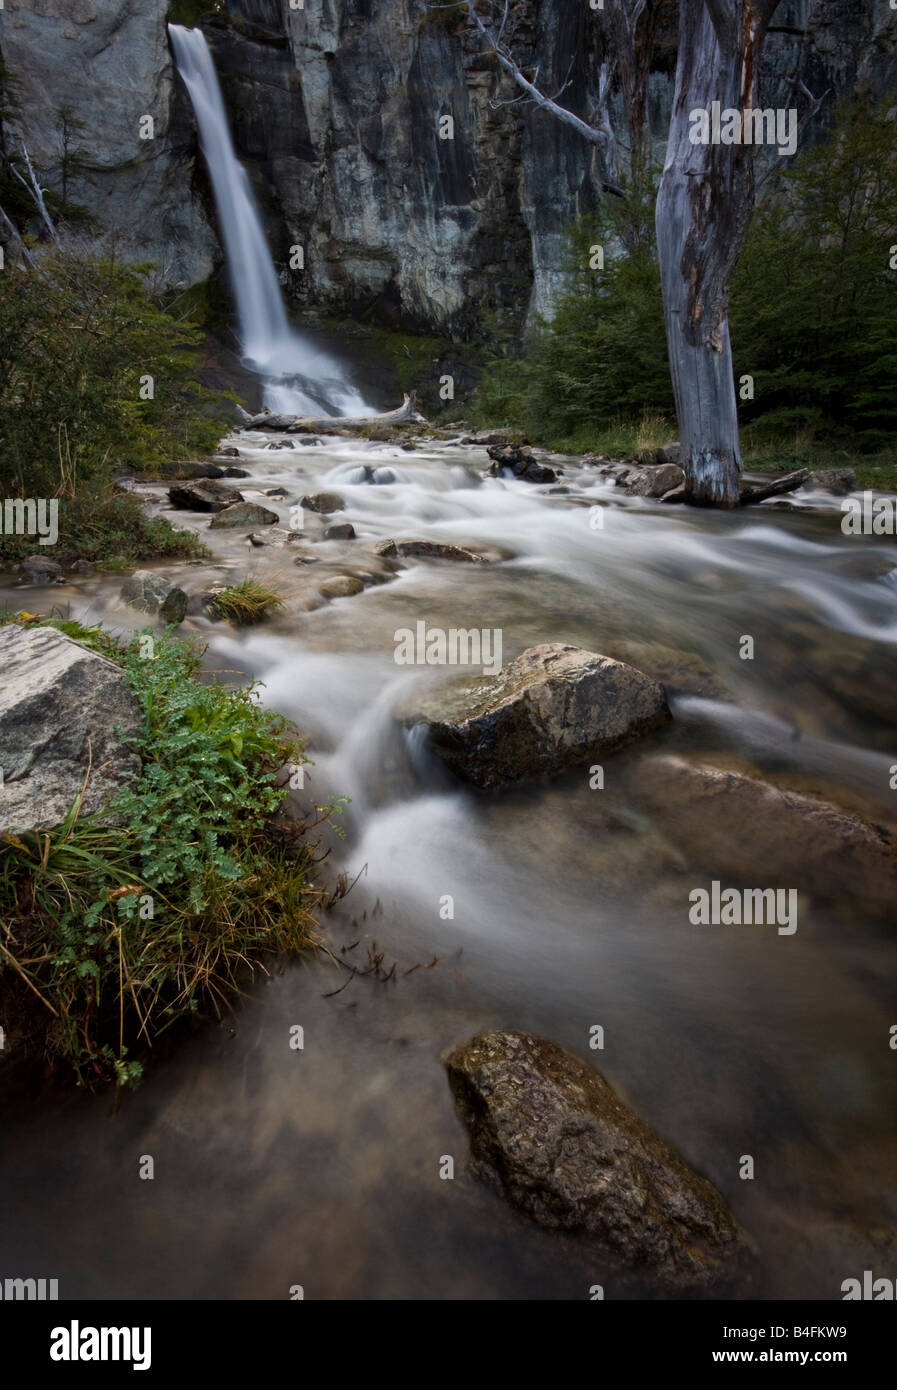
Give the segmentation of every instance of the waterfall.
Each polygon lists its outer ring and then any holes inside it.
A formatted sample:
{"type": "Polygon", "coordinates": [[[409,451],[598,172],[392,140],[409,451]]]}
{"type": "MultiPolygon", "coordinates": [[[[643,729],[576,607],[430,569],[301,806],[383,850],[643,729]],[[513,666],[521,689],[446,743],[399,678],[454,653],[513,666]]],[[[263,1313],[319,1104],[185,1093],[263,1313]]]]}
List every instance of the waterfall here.
{"type": "Polygon", "coordinates": [[[289,325],[277,276],[245,170],[235,156],[214,63],[203,32],[172,24],[168,26],[177,65],[195,111],[202,150],[209,170],[228,267],[238,312],[241,343],[246,362],[263,377],[265,402],[272,410],[299,413],[363,414],[370,408],[346,381],[339,365],[289,325]]]}

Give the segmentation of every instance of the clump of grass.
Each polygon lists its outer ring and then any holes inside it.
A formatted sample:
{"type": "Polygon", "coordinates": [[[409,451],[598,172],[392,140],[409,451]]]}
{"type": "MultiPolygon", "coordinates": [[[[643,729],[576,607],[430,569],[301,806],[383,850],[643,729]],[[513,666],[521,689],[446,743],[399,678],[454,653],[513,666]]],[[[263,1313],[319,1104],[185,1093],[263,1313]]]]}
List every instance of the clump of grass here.
{"type": "Polygon", "coordinates": [[[168,635],[149,659],[139,634],[125,644],[98,629],[54,619],[53,624],[119,663],[144,713],[143,727],[131,744],[142,760],[141,775],[118,795],[103,818],[79,816],[80,795],[62,825],[50,832],[0,833],[0,993],[4,1017],[27,1018],[25,1034],[47,1060],[72,1070],[81,1084],[137,1082],[148,1048],[176,1022],[225,1010],[237,992],[241,973],[268,955],[302,952],[317,945],[315,913],[322,897],[311,876],[312,850],[306,833],[331,815],[334,805],[317,808],[313,823],[274,833],[270,820],[288,792],[277,780],[282,766],[307,762],[296,734],[284,720],[260,706],[256,687],[234,688],[200,678],[201,652],[168,635]]]}
{"type": "Polygon", "coordinates": [[[260,623],[273,612],[284,606],[284,600],[277,592],[253,579],[247,579],[237,584],[227,587],[216,594],[208,606],[214,616],[232,621],[240,625],[248,625],[260,623]]]}

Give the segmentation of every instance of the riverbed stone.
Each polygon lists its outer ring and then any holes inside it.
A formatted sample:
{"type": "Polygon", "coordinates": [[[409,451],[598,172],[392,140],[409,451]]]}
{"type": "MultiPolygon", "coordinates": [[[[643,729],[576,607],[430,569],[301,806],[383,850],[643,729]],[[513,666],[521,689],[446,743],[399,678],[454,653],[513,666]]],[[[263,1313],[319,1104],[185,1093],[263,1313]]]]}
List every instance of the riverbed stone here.
{"type": "Polygon", "coordinates": [[[280,520],[277,513],[256,503],[241,501],[233,504],[214,514],[210,523],[212,529],[226,528],[233,529],[248,528],[260,525],[274,525],[280,520]]]}
{"type": "Polygon", "coordinates": [[[544,1227],[579,1234],[604,1255],[666,1293],[697,1296],[718,1294],[745,1281],[754,1260],[751,1244],[733,1219],[720,1192],[632,1111],[601,1074],[581,1058],[550,1040],[525,1033],[493,1030],[450,1050],[443,1058],[459,1116],[470,1134],[472,1172],[544,1227]]]}
{"type": "Polygon", "coordinates": [[[171,503],[175,508],[203,512],[219,512],[228,506],[245,500],[242,494],[235,488],[214,479],[203,479],[195,482],[185,482],[169,488],[168,495],[171,503]]]}
{"type": "Polygon", "coordinates": [[[855,472],[849,468],[812,470],[803,486],[807,488],[814,488],[828,491],[838,495],[846,495],[856,490],[859,485],[855,472]]]}
{"type": "Polygon", "coordinates": [[[634,763],[625,775],[634,806],[657,812],[669,839],[716,878],[726,875],[756,886],[790,885],[816,896],[856,904],[892,906],[897,899],[897,835],[885,824],[871,824],[820,797],[793,790],[742,771],[668,754],[650,754],[634,763]]]}
{"type": "Polygon", "coordinates": [[[630,475],[627,481],[627,489],[631,495],[649,498],[660,498],[683,486],[685,482],[684,472],[677,464],[665,463],[658,466],[638,469],[634,477],[630,475]]]}
{"type": "Polygon", "coordinates": [[[18,571],[23,580],[33,583],[39,583],[43,584],[57,582],[62,576],[62,565],[58,562],[43,556],[38,555],[27,557],[21,561],[18,567],[18,571]]]}
{"type": "Polygon", "coordinates": [[[482,788],[491,789],[534,777],[554,775],[610,752],[667,722],[671,716],[661,684],[633,667],[578,647],[557,643],[531,647],[497,675],[463,676],[436,690],[414,693],[398,713],[406,725],[426,724],[431,747],[456,774],[482,788]]]}
{"type": "Polygon", "coordinates": [[[339,523],[326,527],[323,533],[323,540],[327,541],[355,539],[356,535],[355,529],[352,523],[339,523]]]}
{"type": "Polygon", "coordinates": [[[345,510],[346,503],[339,494],[328,492],[321,492],[301,497],[300,504],[303,508],[318,513],[325,514],[345,510]]]}
{"type": "Polygon", "coordinates": [[[0,765],[4,774],[0,790],[0,829],[49,829],[64,821],[90,770],[81,807],[81,815],[102,813],[121,786],[140,773],[140,759],[123,744],[121,736],[134,736],[143,725],[141,708],[117,665],[52,628],[24,628],[11,624],[0,628],[0,665],[4,678],[0,686],[0,765]]]}
{"type": "Polygon", "coordinates": [[[489,470],[491,476],[500,477],[509,475],[519,480],[537,484],[554,482],[557,478],[557,472],[550,467],[541,463],[535,458],[532,448],[527,445],[508,444],[504,446],[493,445],[487,447],[487,454],[492,461],[489,470]]]}
{"type": "Polygon", "coordinates": [[[179,624],[187,612],[188,597],[185,591],[161,575],[151,571],[137,570],[127,578],[120,592],[120,597],[125,603],[166,623],[179,624]]]}
{"type": "Polygon", "coordinates": [[[338,575],[323,581],[319,586],[318,591],[322,597],[330,599],[353,596],[363,591],[364,585],[362,581],[354,576],[338,575]]]}
{"type": "MultiPolygon", "coordinates": [[[[413,538],[395,541],[394,545],[398,554],[407,558],[427,558],[472,563],[487,563],[487,557],[470,547],[444,542],[413,538]]],[[[376,553],[386,555],[393,553],[387,549],[376,553]]]]}

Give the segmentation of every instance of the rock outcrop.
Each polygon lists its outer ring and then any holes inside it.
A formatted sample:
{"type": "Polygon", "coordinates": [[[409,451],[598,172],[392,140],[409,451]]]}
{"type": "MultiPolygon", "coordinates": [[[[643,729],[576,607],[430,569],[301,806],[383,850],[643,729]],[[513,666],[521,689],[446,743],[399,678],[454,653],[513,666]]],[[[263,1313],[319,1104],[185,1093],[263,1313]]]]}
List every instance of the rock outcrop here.
{"type": "Polygon", "coordinates": [[[579,1057],[548,1040],[522,1033],[498,1031],[480,1035],[449,1052],[444,1059],[457,1109],[470,1134],[472,1171],[543,1226],[580,1234],[629,1275],[640,1277],[659,1292],[683,1296],[721,1296],[744,1281],[750,1272],[753,1251],[730,1214],[719,1191],[687,1164],[683,1157],[639,1119],[599,1073],[579,1057]]]}
{"type": "Polygon", "coordinates": [[[81,815],[102,813],[117,791],[140,772],[140,759],[123,744],[121,736],[134,736],[142,725],[142,712],[120,669],[114,663],[52,628],[22,628],[11,624],[0,628],[0,765],[3,775],[0,785],[0,830],[50,829],[62,822],[83,788],[81,815]]]}
{"type": "MultiPolygon", "coordinates": [[[[574,215],[597,207],[606,175],[595,149],[572,129],[530,106],[506,103],[520,94],[458,13],[418,0],[384,0],[376,6],[339,0],[317,9],[290,7],[280,0],[229,0],[225,13],[210,11],[203,23],[221,77],[238,156],[248,169],[274,251],[297,301],[345,309],[361,305],[464,337],[484,309],[521,311],[520,280],[531,284],[530,309],[549,313],[552,293],[564,282],[564,229],[574,215]],[[307,268],[289,275],[287,247],[303,245],[307,268]],[[453,139],[439,138],[443,115],[454,120],[453,139]]],[[[4,62],[20,81],[20,111],[3,126],[11,138],[23,135],[54,189],[60,180],[59,109],[67,104],[87,132],[70,193],[119,237],[119,254],[152,259],[168,283],[201,282],[220,258],[204,168],[186,95],[174,73],[165,30],[168,0],[144,0],[138,8],[121,0],[6,0],[0,45],[4,62]],[[140,139],[140,118],[154,117],[153,139],[140,139]]],[[[760,83],[763,105],[790,108],[802,81],[829,106],[853,87],[880,94],[897,84],[897,11],[857,0],[784,0],[764,49],[760,83]]],[[[506,37],[526,72],[538,67],[540,84],[587,117],[605,42],[605,16],[589,7],[538,0],[511,10],[506,37]]],[[[665,147],[675,61],[675,7],[671,5],[656,32],[650,67],[647,110],[654,155],[665,147]]],[[[619,135],[624,134],[618,101],[613,112],[619,135]]],[[[821,119],[803,137],[815,138],[821,119]]]]}

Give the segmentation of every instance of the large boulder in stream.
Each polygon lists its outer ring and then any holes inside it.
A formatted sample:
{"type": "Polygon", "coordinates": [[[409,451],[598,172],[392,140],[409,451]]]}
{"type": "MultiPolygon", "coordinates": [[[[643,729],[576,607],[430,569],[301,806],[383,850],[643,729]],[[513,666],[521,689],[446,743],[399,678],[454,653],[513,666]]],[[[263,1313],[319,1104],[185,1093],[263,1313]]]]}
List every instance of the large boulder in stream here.
{"type": "Polygon", "coordinates": [[[671,719],[666,697],[660,684],[632,666],[577,647],[556,643],[531,647],[496,676],[464,676],[441,688],[413,695],[399,715],[407,725],[426,723],[431,747],[454,772],[486,790],[537,776],[556,774],[618,748],[671,719]]]}
{"type": "Polygon", "coordinates": [[[445,1054],[444,1060],[458,1112],[470,1134],[472,1171],[543,1226],[578,1234],[595,1245],[610,1268],[638,1278],[664,1294],[718,1296],[746,1280],[754,1260],[751,1244],[738,1228],[720,1193],[626,1105],[600,1073],[579,1057],[547,1039],[523,1033],[496,1031],[480,1035],[445,1054]]]}
{"type": "Polygon", "coordinates": [[[184,482],[168,489],[170,503],[176,508],[201,512],[219,512],[229,505],[245,501],[242,494],[235,488],[212,479],[203,479],[193,482],[184,482]]]}
{"type": "Polygon", "coordinates": [[[140,707],[119,666],[52,628],[25,628],[9,625],[0,628],[0,766],[4,775],[0,787],[0,830],[49,829],[61,823],[83,787],[82,815],[101,813],[123,783],[140,773],[140,759],[123,745],[122,736],[134,736],[144,723],[140,707]]]}

